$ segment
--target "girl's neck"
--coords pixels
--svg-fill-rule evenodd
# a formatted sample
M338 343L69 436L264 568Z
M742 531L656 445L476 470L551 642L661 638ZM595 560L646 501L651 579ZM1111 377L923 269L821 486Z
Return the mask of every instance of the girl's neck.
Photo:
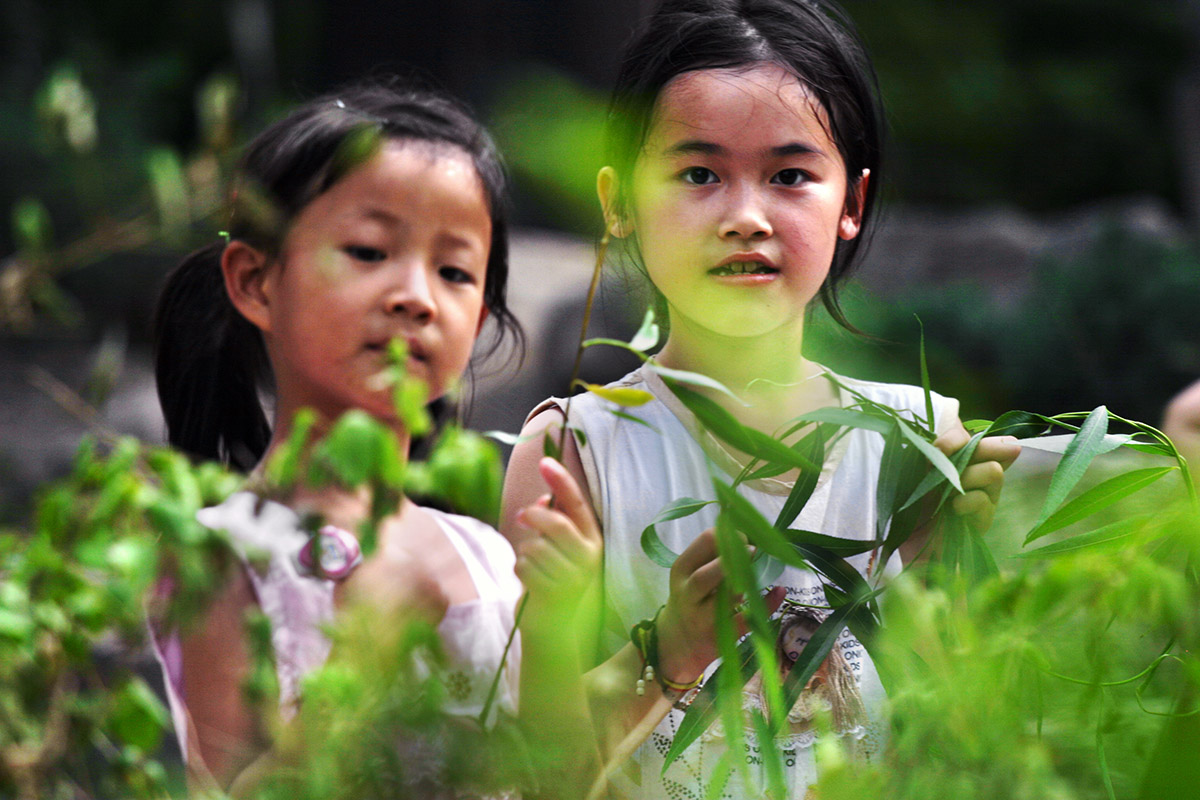
M769 433L799 414L838 403L837 393L828 380L812 380L822 374L823 368L801 356L802 331L779 332L759 337L727 337L715 335L708 331L696 331L685 322L679 327L673 319L671 332L665 345L655 359L664 366L701 373L722 383L744 402L739 404L719 391L704 390L709 397L719 403L742 423Z

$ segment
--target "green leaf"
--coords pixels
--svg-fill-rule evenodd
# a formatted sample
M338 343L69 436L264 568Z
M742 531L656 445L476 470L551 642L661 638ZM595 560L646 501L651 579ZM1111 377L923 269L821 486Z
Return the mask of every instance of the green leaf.
M799 416L796 420L805 422L824 423L840 426L865 429L879 433L886 436L893 426L890 418L851 408L828 407L815 410Z
M729 485L714 479L714 487L722 509L721 518L727 518L732 527L746 536L753 545L786 564L802 569L808 567L799 553L778 530L774 528L750 502Z
M698 500L690 497L685 497L674 501L660 510L653 520L643 531L641 537L642 549L650 559L660 566L670 568L677 556L661 542L656 531L656 524L686 517L715 502Z
M587 391L619 406L626 407L635 407L644 405L655 398L650 392L630 387L612 387L580 382Z
M1110 543L1135 534L1154 518L1154 514L1142 514L1123 519L1086 533L1081 534L1032 550L1015 554L1013 558L1034 559L1052 557L1064 553Z
M735 667L742 686L751 678L758 669L754 643L745 638L737 647L735 658L723 660L693 699L686 712L667 754L664 759L664 770L711 725L718 712L718 687L723 679L721 673L730 671Z
M718 381L700 373L674 369L666 367L653 361L648 363L650 369L662 377L665 381L711 389L723 394L729 397L741 405L745 405L744 401L738 397L729 389Z
M1103 451L1106 445L1105 437L1107 432L1108 418L1107 410L1102 404L1091 412L1068 447L1052 478L1042 510L1034 526L1035 530L1044 523L1059 506L1082 477L1096 455ZM1026 536L1026 542L1030 541L1030 537Z
M929 431L933 432L936 425L930 378L927 364L924 329L922 321L917 317L920 328L920 342L919 353L921 380L921 384L925 400L926 412L926 424Z
M1039 436L1048 429L1049 425L1042 416L1022 411L1010 411L1003 414L992 423L986 430L985 436L1001 436L1010 435L1020 438L1025 438Z
M899 510L907 509L939 485L945 483L945 491L942 498L943 503L953 488L942 473L936 470L930 470L923 479L911 493L907 500ZM973 435L965 445L949 457L960 477L962 472L968 465L984 435L981 431Z
M741 451L764 461L781 463L793 468L819 470L820 466L813 464L810 460L778 440L753 428L741 425L731 414L714 401L676 382L672 379L666 379L668 386L709 432Z
M964 520L964 572L972 583L977 584L998 574L998 568L990 549L984 541L980 532L970 529Z
M425 464L427 485L422 487L427 495L444 499L456 512L477 518L494 525L498 519L503 478L498 449L492 442L477 433L449 425L439 437Z
M543 449L544 455L560 462L562 461L562 456L558 441L554 434L550 429L546 429L543 436Z
M165 728L169 721L169 714L157 696L143 680L135 677L118 690L108 720L108 731L121 743L137 747L144 752L153 752L159 745Z
M902 419L896 419L903 435L923 454L933 467L937 470L962 494L963 491L958 472L947 456L931 443L914 431L908 423Z
M51 218L45 206L40 200L26 197L13 204L12 215L14 241L17 251L26 257L35 257L48 251L53 246L53 238Z
M165 237L176 242L183 236L190 221L190 205L188 197L188 184L179 158L171 149L159 148L152 151L147 157L146 164L149 175L160 227Z
M658 434L662 435L660 430L655 426L644 420L628 413L614 409L610 409L610 413L617 417L646 427Z
M820 470L801 470L774 524L777 530L786 529L793 523L811 497L820 477ZM828 428L821 426L799 443L804 456L814 464L823 464L825 459L825 446Z
M1025 544L1079 521L1108 507L1122 499L1153 483L1165 475L1176 470L1175 466L1138 469L1117 475L1091 488L1075 498L1031 531L1025 540Z
M846 557L869 551L878 546L874 540L858 540L842 538L805 530L787 529L781 532L787 540L794 545L811 545L819 547L837 556Z
M647 310L639 329L628 345L634 350L644 352L651 350L658 344L661 334L655 319L654 307L651 305Z

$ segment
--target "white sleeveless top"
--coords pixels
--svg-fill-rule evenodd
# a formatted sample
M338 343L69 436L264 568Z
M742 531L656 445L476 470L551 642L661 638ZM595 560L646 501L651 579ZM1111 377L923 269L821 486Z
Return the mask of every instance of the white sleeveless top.
M281 715L287 720L295 714L301 682L306 675L324 664L331 646L322 629L334 620L333 581L300 575L292 556L309 540L295 511L276 502L262 502L251 492L239 492L220 505L201 510L196 516L208 528L227 531L244 565L261 608L269 621L279 686ZM495 529L473 518L445 513L431 508L423 508L437 522L468 569L478 596L475 600L450 606L438 627L448 664L442 675L446 691L442 710L451 715L477 717L481 712L513 626L514 609L523 589L513 570L516 557L509 543ZM186 702L176 637L153 637L156 653L163 668L169 703L182 754L188 755ZM490 725L499 710L516 715L520 656L520 635L515 636L488 720Z
M579 449L593 504L604 530L604 588L607 604L602 657L607 658L629 641L629 630L637 621L652 616L669 595L669 574L642 553L640 534L666 504L683 497L714 501L709 463L721 468L731 478L740 471L740 464L720 442L708 434L652 370L642 367L609 386L634 388L650 392L655 399L643 406L619 409L649 424L638 424L612 414L618 407L592 394L576 395L570 405L570 425L584 430L586 441ZM814 493L792 526L848 539L874 539L876 523L876 486L884 442L878 433L853 428L828 453ZM622 790L634 798L702 798L724 745L718 721L662 774L662 763L684 713L674 708L632 758L620 778ZM859 752L878 751L887 729L882 705L886 699L872 660L850 631L845 629L836 645L855 678L870 723L842 733L856 738ZM804 725L780 742L787 771L788 797L802 798L816 777L810 725ZM836 380L873 401L924 418L924 392L918 387L870 382L836 376ZM714 525L718 507L710 504L694 515L656 525L661 541L676 554L682 551L704 530ZM743 483L739 490L770 521L777 517L793 484L787 480L765 479ZM825 605L824 593L814 572L787 567L775 584L787 587L787 599L804 604ZM957 421L958 401L933 395L937 431L941 433ZM759 786L767 785L754 733L746 731L746 760ZM735 771L720 797L740 798L748 796ZM867 552L846 560L865 575L874 553ZM530 419L550 406L566 409L566 400L551 398L532 410ZM891 576L900 569L899 555L893 554L883 573ZM843 392L842 406L855 402Z

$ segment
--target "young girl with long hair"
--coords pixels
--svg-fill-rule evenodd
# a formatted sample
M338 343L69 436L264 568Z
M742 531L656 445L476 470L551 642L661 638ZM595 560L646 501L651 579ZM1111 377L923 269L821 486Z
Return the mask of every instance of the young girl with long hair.
M489 136L459 104L439 94L398 84L374 83L311 101L268 128L248 146L237 176L227 240L193 253L167 280L157 316L157 378L171 443L198 459L219 459L250 473L253 488L263 465L288 438L299 410L314 412L316 439L347 411L362 409L389 426L406 455L411 436L395 409L387 380L389 342L404 342L407 374L426 382L430 398L440 398L462 377L485 319L514 328L505 300L507 248L505 172ZM516 714L518 687L534 744L551 736L575 767L587 761L585 740L562 733L589 729L583 713L545 715L546 706L583 708L572 648L563 648L558 609L596 567L600 544L586 502L565 470L550 461L542 468L557 502L531 502L521 517L538 534L517 554L497 532L482 522L402 501L378 524L377 549L357 568L355 532L370 510L365 491L299 488L269 501L249 489L200 514L203 524L226 530L244 559L195 629L159 642L173 712L190 772L219 786L244 785L271 756L266 723L240 691L252 665L242 628L245 610L258 605L269 620L283 718L294 715L303 677L326 661L331 647L325 631L345 605L368 609L383 632L416 617L436 625L448 660L446 712L464 717L481 715L510 638L516 602L528 590L522 632L503 666L495 707ZM424 797L455 776L437 775L437 765L413 763L412 776L432 775L432 783L407 787ZM315 542L301 520L314 514L325 524ZM273 395L273 422L269 424L259 397Z
M620 416L597 394L578 395L569 406L569 425L584 434L565 439L564 464L587 490L603 531L603 621L595 624L599 656L587 684L611 759L623 759L622 742L641 745L615 778L630 797L743 797L737 769L727 783L711 787L725 744L703 735L664 771L663 764L695 685L711 674L716 656L715 617L739 612L715 606L723 574L712 529L717 506L657 526L659 537L678 557L668 572L641 553L640 533L669 502L683 498L715 499L710 469L733 479L751 459L710 434L663 382L654 365L700 373L731 389L737 400L715 391L704 391L744 425L772 434L806 411L854 403L852 392L915 417L927 416L920 388L850 379L804 357L802 347L811 307L819 301L835 320L848 325L838 303L838 289L852 271L873 221L881 182L882 118L872 64L848 17L832 2L809 0L664 0L626 48L610 107L608 160L597 179L606 228L646 274L670 329L653 361L613 385L648 392L652 400ZM876 490L884 441L878 433L853 428L826 455L812 497L793 526L847 539L874 539L877 528ZM567 402L553 398L532 411L509 464L501 528L517 546L530 534L508 516L544 490L535 465L543 431L561 427ZM988 527L1006 467L1018 454L1014 442L993 438L979 444L951 509L979 528ZM853 727L856 738L882 735L884 694L870 656L847 631L837 645L857 655L851 668L870 723ZM787 599L801 606L829 607L815 573L788 567L768 593L769 608ZM777 743L786 753L788 797L803 797L817 776L813 747L797 735ZM741 482L738 491L770 520L778 516L798 473ZM968 442L954 400L933 395L936 446L952 454ZM892 576L929 544L927 526L882 568ZM642 680L645 652L633 640L652 627L658 680ZM877 551L847 559L866 577Z

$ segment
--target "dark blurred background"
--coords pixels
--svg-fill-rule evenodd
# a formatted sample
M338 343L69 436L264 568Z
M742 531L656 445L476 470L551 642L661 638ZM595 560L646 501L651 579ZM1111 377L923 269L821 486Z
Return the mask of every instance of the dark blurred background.
M63 469L80 434L97 424L158 441L162 433L148 368L148 319L158 281L182 253L218 235L224 179L237 145L292 103L366 74L417 72L469 101L495 130L516 176L513 304L531 336L528 356L519 370L511 351L482 365L469 417L478 427L516 430L532 402L565 388L598 219L592 192L605 96L622 47L650 0L446 0L440 2L199 0L0 0L0 243L0 520L20 517L32 486ZM845 4L875 56L893 135L885 172L885 215L857 284L846 294L852 320L876 338L859 341L819 323L811 339L813 353L852 375L916 381L918 315L924 325L934 385L963 399L964 417L988 417L1013 407L1052 413L1108 404L1115 412L1155 423L1165 400L1200 371L1200 248L1200 3L1195 0L974 0L851 0ZM636 279L614 272L602 292L598 329L623 335L641 315ZM596 355L588 366L592 380L613 378L628 365Z

